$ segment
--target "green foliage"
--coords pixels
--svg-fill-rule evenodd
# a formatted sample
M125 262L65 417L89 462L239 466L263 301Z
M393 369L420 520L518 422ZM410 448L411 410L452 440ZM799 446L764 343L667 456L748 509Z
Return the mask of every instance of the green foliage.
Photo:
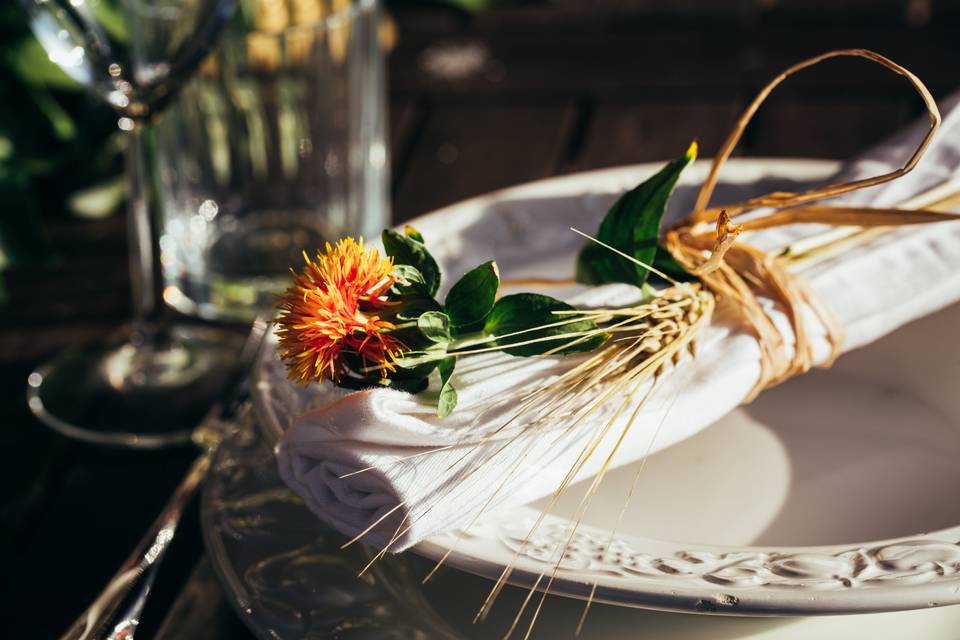
M404 235L413 240L422 244L425 244L425 241L422 235L417 229L410 225L406 225L404 229Z
M684 282L696 280L696 277L690 274L674 259L670 253L662 248L658 248L653 264L654 268L660 272L678 282ZM651 273L648 280L661 283L667 282L655 274Z
M392 273L395 279L394 283L390 290L393 295L402 295L417 294L430 297L427 285L421 272L416 268L410 265L402 264L395 264Z
M479 328L494 305L500 283L498 268L494 261L488 261L475 268L462 277L451 289L445 300L445 309L457 333L465 333Z
M460 351L470 351L472 345L498 348L512 355L527 356L584 352L597 348L610 337L592 321L563 314L575 311L571 306L548 296L537 294L515 294L497 300L500 283L498 267L494 261L485 262L466 273L451 288L442 305L435 298L441 277L439 265L427 249L422 234L409 225L402 233L388 229L381 234L385 250L394 262L394 284L391 288L391 309L387 318L397 326L391 333L406 346L406 354L396 361L397 370L385 379L368 378L368 383L414 392L426 389L433 370L438 370L440 387L437 397L437 416L447 417L457 405L458 394L451 380ZM587 336L576 335L583 332L592 332Z
M96 21L102 26L110 38L121 44L127 44L129 41L126 22L123 15L122 7L125 0L99 0L86 3L95 17Z
M661 221L669 198L681 173L694 160L697 146L693 143L684 156L668 164L659 172L619 198L605 216L596 235L597 239L647 265L653 265L659 253L658 246ZM579 282L594 285L619 282L641 286L646 282L650 272L646 268L631 261L600 245L590 242L583 248L577 258L576 277Z
M584 319L576 320L568 312L575 311L573 307L561 301L545 295L530 293L522 293L506 296L497 301L486 320L484 331L490 335L503 337L497 339L496 344L509 354L524 357L544 354L548 352L564 355L592 350L600 346L609 338L609 334L601 333L584 338L572 337L573 334L598 330L597 326L592 320ZM565 345L564 349L556 350Z
M421 333L428 339L435 343L446 344L450 342L452 338L450 330L450 318L444 313L437 311L426 311L420 315L417 321L417 326Z
M456 390L450 381L453 372L456 364L456 357L448 357L439 362L437 368L440 375L441 383L441 387L438 399L437 412L438 417L444 418L451 414L455 407L458 401L458 395Z
M37 263L50 257L41 228L42 218L63 215L71 210L69 203L74 193L102 183L115 184L115 178L122 170L119 147L111 142L116 135L115 117L112 111L92 97L52 63L30 31L24 13L17 2L0 5L0 41L6 44L0 52L0 269ZM115 196L92 203L111 209L116 208L119 200ZM91 201L81 199L81 208L86 214L102 215L110 211L90 210Z
M5 58L10 69L25 83L37 87L75 92L83 89L63 71L56 63L52 62L43 47L37 39L31 35L26 35L17 41L7 50Z
M391 257L396 265L410 265L420 272L428 294L435 295L440 285L441 274L439 266L427 249L420 234L413 229L413 233L401 234L391 229L385 229L382 234L382 241L387 255Z

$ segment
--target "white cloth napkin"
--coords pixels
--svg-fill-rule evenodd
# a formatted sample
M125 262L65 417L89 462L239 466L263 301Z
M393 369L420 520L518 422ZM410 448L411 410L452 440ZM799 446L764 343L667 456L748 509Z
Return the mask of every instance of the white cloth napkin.
M519 423L478 444L481 437L502 426L522 390L571 367L576 358L514 358L499 353L463 359L454 380L461 398L455 413L446 419L435 418L432 400L385 389L340 394L338 402L301 416L276 446L280 476L317 516L350 537L365 532L364 542L399 552L438 532L470 525L481 512L536 499L554 493L605 415L570 430L524 431ZM902 325L960 300L960 222L904 228L802 272L847 330L844 351L867 344ZM696 359L686 358L658 382L613 460L613 466L625 465L697 433L739 405L759 377L759 345L739 322L736 314L721 304L701 335ZM914 173L896 182L857 193L846 200L879 206L896 204L960 172L960 94L946 102L943 129ZM912 151L926 123L918 123L844 168L841 179L874 175L897 167ZM754 233L745 240L768 248L824 229L818 225L797 225ZM637 294L629 286L613 285L583 291L577 301L583 304L621 303ZM594 476L618 437L626 418L621 417L576 477ZM815 361L823 361L829 350L822 331L810 311ZM782 312L768 301L768 311L790 343L793 336ZM568 220L555 216L556 234L583 220Z

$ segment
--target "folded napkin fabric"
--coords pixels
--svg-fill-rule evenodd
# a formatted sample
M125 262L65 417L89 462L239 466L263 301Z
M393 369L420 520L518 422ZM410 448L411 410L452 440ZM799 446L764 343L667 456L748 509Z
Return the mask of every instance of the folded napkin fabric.
M363 533L362 541L399 552L438 532L467 526L488 510L527 502L554 493L597 430L612 414L602 412L574 428L525 429L521 419L503 429L523 392L573 367L578 358L515 358L500 353L464 358L454 379L460 395L457 410L444 420L436 417L432 400L385 389L338 393L335 401L299 417L276 446L280 476L317 516L350 537ZM960 300L960 222L905 227L816 264L801 273L846 329L844 351L867 344L906 323ZM630 463L699 432L740 404L760 377L760 347L733 309L720 302L710 324L700 333L696 358L686 357L656 382L612 461L613 467ZM960 97L947 100L942 130L915 171L903 179L853 194L846 201L879 206L893 205L960 173ZM926 123L919 123L844 168L841 179L874 175L894 169L910 154ZM808 224L744 234L745 241L771 249L824 229ZM574 301L592 306L622 304L636 298L636 290L621 284L582 290ZM595 475L619 437L632 408L622 413L577 475L577 480ZM808 308L815 362L823 362L830 353L824 330ZM762 301L790 347L793 336L785 315L772 301ZM568 227L584 224L582 219L566 219L560 206L551 227L540 230L544 234L569 234ZM648 394L638 391L635 403Z

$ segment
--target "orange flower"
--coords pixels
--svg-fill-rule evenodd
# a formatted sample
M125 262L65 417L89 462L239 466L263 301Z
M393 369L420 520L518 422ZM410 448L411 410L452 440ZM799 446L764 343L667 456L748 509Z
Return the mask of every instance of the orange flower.
M330 379L336 381L351 370L351 364L380 369L382 378L395 369L394 362L405 349L403 343L389 333L396 327L377 314L393 305L385 295L394 282L392 259L381 257L376 249L365 250L362 239L358 243L349 237L339 241L334 248L327 242L325 252L318 251L314 262L304 253L306 265L300 274L293 272L294 283L279 300L278 332L282 357L286 360L290 378L305 383L314 380Z

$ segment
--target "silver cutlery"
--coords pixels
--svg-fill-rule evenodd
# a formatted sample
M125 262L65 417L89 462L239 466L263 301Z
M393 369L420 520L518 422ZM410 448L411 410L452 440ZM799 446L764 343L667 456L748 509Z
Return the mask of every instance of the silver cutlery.
M268 324L261 316L254 321L241 353L235 375L226 385L223 393L192 433L192 440L203 451L193 463L148 531L102 592L61 637L61 640L133 640L140 617L161 563L172 541L185 508L208 473L214 453L232 424L248 410L249 386L249 372L266 332Z

